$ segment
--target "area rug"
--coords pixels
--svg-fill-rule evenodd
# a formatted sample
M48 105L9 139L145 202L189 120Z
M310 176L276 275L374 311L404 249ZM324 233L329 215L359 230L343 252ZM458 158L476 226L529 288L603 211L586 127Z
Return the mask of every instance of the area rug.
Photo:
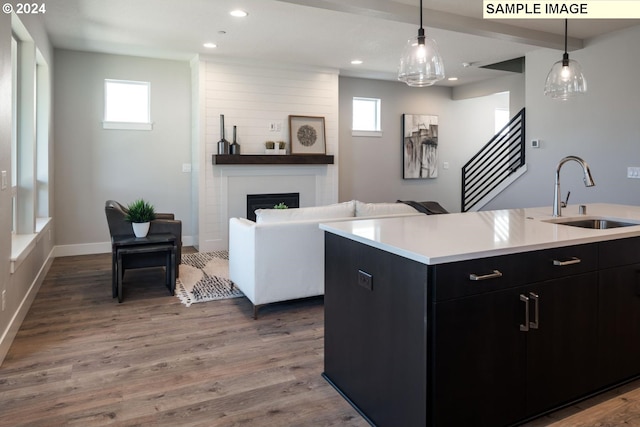
M237 287L233 286L229 279L228 266L228 251L216 251L214 252L182 254L182 263L179 268L180 274L176 281L176 289L175 294L188 308L191 304L224 299L241 297L245 295Z

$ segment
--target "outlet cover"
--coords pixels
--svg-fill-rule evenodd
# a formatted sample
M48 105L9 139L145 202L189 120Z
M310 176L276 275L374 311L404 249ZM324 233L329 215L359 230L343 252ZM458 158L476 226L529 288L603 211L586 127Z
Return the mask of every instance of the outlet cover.
M627 178L634 179L640 179L640 167L628 167L627 170Z
M372 291L372 275L362 270L358 270L358 284L366 289L370 291Z

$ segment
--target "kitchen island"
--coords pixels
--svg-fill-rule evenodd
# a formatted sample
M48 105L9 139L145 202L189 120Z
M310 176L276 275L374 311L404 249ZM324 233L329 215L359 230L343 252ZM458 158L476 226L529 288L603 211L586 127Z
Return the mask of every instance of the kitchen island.
M486 426L514 425L640 376L640 207L589 203L586 215L579 215L577 205L563 209L563 218L551 218L551 207L325 223L325 303L325 377L372 425L383 426ZM553 223L571 217L590 219L605 217L625 223L625 227L600 230Z

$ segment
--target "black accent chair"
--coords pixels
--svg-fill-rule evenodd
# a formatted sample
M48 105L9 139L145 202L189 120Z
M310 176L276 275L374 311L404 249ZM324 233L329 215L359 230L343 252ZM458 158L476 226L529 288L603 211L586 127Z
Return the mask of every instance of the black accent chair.
M176 239L176 276L179 276L179 265L181 261L182 235L182 225L181 221L174 218L174 214L168 213L156 213L156 219L151 222L148 234L152 234L169 233L174 235ZM135 237L131 223L125 220L127 212L127 208L114 200L108 200L105 204L105 211L108 225L111 237L116 236L128 236ZM122 276L127 269L166 266L166 258L164 254L160 253L147 253L145 254L138 254L124 257L122 265ZM116 277L114 273L113 279L115 284Z

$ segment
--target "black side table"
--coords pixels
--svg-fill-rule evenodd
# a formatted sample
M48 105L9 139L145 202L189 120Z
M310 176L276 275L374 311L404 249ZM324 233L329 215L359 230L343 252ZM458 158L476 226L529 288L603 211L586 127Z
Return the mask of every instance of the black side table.
M176 261L176 240L174 234L164 233L162 234L152 234L142 238L138 238L129 235L121 236L113 236L112 241L112 296L117 297L120 303L123 298L122 283L124 271L123 268L123 258L127 256L134 256L137 254L145 254L157 252L165 252L165 283L169 289L171 295L174 295L177 270Z

